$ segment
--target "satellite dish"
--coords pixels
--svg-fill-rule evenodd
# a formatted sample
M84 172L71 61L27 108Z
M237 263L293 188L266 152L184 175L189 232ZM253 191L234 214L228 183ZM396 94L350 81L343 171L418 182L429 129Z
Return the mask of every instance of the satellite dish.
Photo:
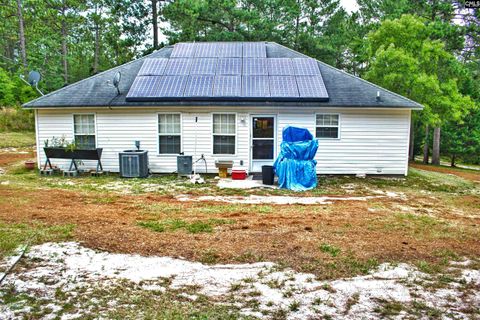
M118 70L114 76L113 80L113 84L117 90L118 94L120 94L119 86L121 78L121 74Z
M40 81L41 77L40 73L36 71L33 70L29 72L28 77L28 82L31 86L35 86L36 87Z
M44 95L40 89L39 90L38 85L39 83L41 78L41 74L37 71L31 70L28 75L28 79L26 81L24 75L22 74L19 76L22 81L34 88L43 96Z

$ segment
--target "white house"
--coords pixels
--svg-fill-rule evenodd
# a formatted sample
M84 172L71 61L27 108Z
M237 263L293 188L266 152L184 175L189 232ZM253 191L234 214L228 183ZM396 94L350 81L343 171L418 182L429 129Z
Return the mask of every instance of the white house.
M176 171L176 156L182 152L187 155L205 155L208 172L216 172L215 160L234 160L237 164L241 161L253 172L259 171L262 164L272 164L279 151L283 128L290 125L309 129L319 141L317 174L387 174L406 175L408 167L408 150L411 110L422 109L420 104L275 43L267 42L245 42L213 43L181 43L161 49L147 56L83 80L31 101L23 106L35 110L37 149L39 167L45 160L43 146L46 139L63 136L82 146L103 148L102 162L105 170L118 172L118 153L126 149L132 149L135 140L141 141L141 148L149 151L150 170L155 173L170 173ZM122 76L117 89L111 83L117 73ZM69 161L53 159L57 165L66 166ZM204 166L198 166L199 171L205 171ZM95 164L85 161L86 166Z

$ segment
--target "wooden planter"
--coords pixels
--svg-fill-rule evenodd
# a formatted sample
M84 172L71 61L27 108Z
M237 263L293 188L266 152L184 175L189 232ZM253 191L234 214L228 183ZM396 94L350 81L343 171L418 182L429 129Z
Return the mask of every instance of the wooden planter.
M78 169L77 165L74 160L97 160L97 170L103 170L102 165L100 160L102 154L103 148L89 149L84 149L68 150L64 148L44 147L44 151L47 158L44 167L44 171L47 167L48 164L51 170L52 166L50 160L51 158L64 159L71 159L70 172L74 166L77 171Z

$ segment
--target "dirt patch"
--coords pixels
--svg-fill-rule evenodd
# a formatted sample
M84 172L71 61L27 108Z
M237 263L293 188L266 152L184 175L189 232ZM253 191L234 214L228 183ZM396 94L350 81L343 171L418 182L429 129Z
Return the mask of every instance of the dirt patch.
M409 166L415 168L423 170L443 173L450 174L469 180L477 182L480 182L480 170L479 172L475 172L470 170L461 169L457 168L445 167L436 166L417 163L410 163Z
M9 222L27 222L38 221L48 224L76 224L74 238L88 247L112 252L179 257L210 263L272 261L291 266L298 270L308 271L327 278L359 273L377 262L394 261L438 260L437 252L448 250L461 255L471 256L480 252L480 244L474 233L478 233L479 219L449 220L448 215L442 222L413 215L399 215L389 209L394 204L407 204L401 199L375 199L376 210L370 210L373 204L369 201L336 202L328 205L238 205L209 202L181 202L167 196L143 195L138 196L90 193L59 190L32 190L18 189L8 186L0 186L0 219ZM137 221L162 221L166 219L181 219L188 222L212 219L230 219L232 223L216 226L212 232L194 234L182 231L155 232L137 225ZM324 242L339 248L342 252L335 257L319 248ZM415 201L409 198L408 203Z
M22 160L34 159L33 153L25 151L24 153L10 153L12 152L5 153L1 153L0 151L0 166L6 166Z

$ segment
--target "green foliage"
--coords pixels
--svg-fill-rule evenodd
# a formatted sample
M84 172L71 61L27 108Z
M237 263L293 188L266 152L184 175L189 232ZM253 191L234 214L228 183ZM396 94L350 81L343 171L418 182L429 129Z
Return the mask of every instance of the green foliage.
M31 110L26 110L19 107L8 108L4 107L0 107L0 132L15 132L34 131L34 112Z
M377 31L370 34L367 41L371 63L365 76L369 80L423 104L425 108L421 114L424 121L433 125L440 125L448 119L460 120L474 105L470 98L461 94L458 87L458 78L465 74L465 70L452 54L446 52L444 43L438 40L431 40L432 30L420 19L410 15L404 15L400 19L384 21Z
M19 21L16 1L3 2L0 12L2 23L0 30L0 47L2 53L0 57L0 106L13 106L30 100L39 95L18 78L20 74L26 74L30 70L37 70L42 74L43 78L39 85L43 92L49 92L99 72L129 61L141 55L146 46L147 28L150 22L148 15L149 6L146 2L130 0L91 0L85 1L77 0L55 1L21 0L24 23L27 65L25 69L19 56L20 44Z
M322 243L324 244L321 244L320 249L321 251L330 255L333 257L335 257L339 255L341 251L341 249L335 246L326 243Z
M213 232L213 227L221 225L234 223L234 220L216 219L209 219L205 221L199 221L187 222L183 220L179 219L166 219L168 220L156 221L138 221L137 225L151 230L157 232L176 231L182 229L186 230L189 233L195 234L198 233L209 233Z
M449 156L451 160L451 165L455 165L457 160L461 160L466 163L480 164L480 109L476 109L472 110L465 116L463 121L461 122L450 120L443 126L442 135L443 138L441 147L443 154Z
M63 148L67 151L73 151L79 148L78 147L78 146L74 140L70 141L69 141L63 136L59 138L58 138L54 136L50 139L46 139L44 142L44 147L57 148Z

